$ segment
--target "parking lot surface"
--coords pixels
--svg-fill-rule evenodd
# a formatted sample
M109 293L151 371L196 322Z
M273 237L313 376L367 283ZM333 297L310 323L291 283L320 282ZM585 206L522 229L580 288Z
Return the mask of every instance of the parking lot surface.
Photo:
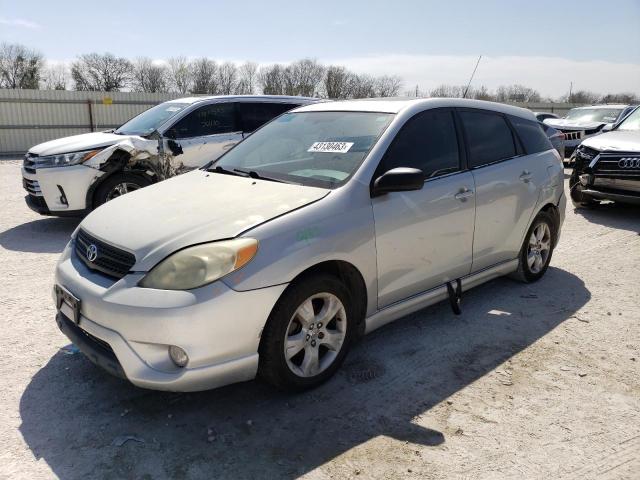
M245 479L278 478L338 479L349 478L638 478L640 460L640 209L609 204L595 210L575 211L569 206L561 240L545 278L530 286L500 278L464 294L459 318L453 315L447 302L425 309L378 330L354 347L338 375L320 388L300 395L284 394L256 381L202 393L176 394L142 390L100 371L74 350L56 327L51 292L55 262L79 220L42 217L28 210L23 200L19 161L1 161L0 166L0 277L4 281L0 295L0 478L222 478Z

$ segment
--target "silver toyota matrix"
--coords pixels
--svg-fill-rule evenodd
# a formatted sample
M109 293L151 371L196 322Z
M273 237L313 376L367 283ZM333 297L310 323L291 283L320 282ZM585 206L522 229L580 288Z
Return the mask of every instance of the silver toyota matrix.
M259 377L281 388L302 389L317 385L335 374L355 339L399 317L446 299L459 314L461 292L506 273L530 283L541 278L547 269L565 217L562 161L530 111L495 103L459 99L361 100L307 105L277 117L213 162L199 169L112 200L88 215L74 233L57 266L54 289L59 327L91 361L139 386L172 391L202 390Z

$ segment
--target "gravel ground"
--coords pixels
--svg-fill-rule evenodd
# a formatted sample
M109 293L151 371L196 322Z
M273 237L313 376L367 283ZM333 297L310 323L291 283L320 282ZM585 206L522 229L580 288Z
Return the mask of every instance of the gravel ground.
M445 303L423 310L376 331L353 349L339 375L319 389L299 395L285 395L255 381L203 393L173 394L141 390L98 370L80 355L61 350L68 342L55 325L51 292L54 264L78 220L39 217L24 206L18 162L0 161L0 274L4 282L0 299L2 333L0 343L0 478L250 478L427 478L639 478L640 455L640 209L610 205L594 211L568 211L562 237L545 279L528 286L502 278L472 290L463 297L463 316L455 317Z

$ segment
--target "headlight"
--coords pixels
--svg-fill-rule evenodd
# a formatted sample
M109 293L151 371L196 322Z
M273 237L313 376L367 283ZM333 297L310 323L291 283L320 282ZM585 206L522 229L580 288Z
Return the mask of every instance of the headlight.
M156 265L139 283L140 287L170 290L184 290L193 289L213 282L245 265L255 256L258 246L257 240L248 238L240 238L232 240L215 242L189 247L173 254Z
M35 168L46 168L76 165L88 160L101 151L101 149L93 150L61 154L48 156L34 157L32 159L35 163Z

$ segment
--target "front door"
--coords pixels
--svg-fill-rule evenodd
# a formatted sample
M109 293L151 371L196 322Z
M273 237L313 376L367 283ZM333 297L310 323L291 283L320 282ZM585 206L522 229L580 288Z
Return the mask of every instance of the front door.
M165 133L166 138L164 142L165 152L174 156L176 164L180 163L183 169L188 170L198 168L208 162L216 159L237 143L243 139L237 120L236 103L226 103L214 103L202 106L182 118Z
M472 174L463 168L453 114L450 109L432 109L417 114L403 126L386 153L376 173L376 177L395 167L407 167L418 168L424 172L426 180L422 189L417 191L389 193L372 199L376 236L378 279L378 307L383 307L468 274L471 270L475 206L475 188Z

